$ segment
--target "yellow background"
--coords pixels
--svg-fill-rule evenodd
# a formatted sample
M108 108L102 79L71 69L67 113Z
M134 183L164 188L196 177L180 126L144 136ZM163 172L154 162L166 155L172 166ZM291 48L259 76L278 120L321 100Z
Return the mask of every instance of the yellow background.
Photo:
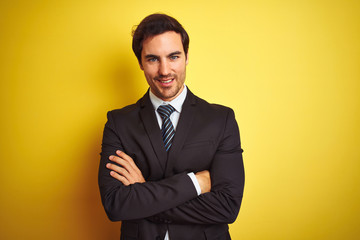
M1 138L0 197L0 239L119 239L119 223L111 223L106 217L101 205L97 185L97 172L102 133L107 111L132 103L142 96L148 87L131 50L131 28L148 14L160 11L174 16L184 25L190 36L190 56L187 75L187 84L194 93L210 102L220 103L232 107L235 111L241 133L246 173L246 182L243 203L237 221L230 226L233 239L259 240L286 239L360 239L359 175L360 154L360 2L355 0L321 1L302 0L296 1L277 0L271 1L193 1L138 0L130 1L47 1L1 0L0 5L0 99L1 109L0 132Z

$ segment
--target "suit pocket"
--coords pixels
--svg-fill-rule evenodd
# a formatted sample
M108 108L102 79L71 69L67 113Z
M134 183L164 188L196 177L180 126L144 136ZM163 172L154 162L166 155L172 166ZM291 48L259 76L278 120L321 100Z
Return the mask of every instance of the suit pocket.
M183 146L183 149L196 148L208 147L212 145L213 145L213 141L209 140L203 140L205 141L200 141L188 143Z
M139 229L138 223L133 222L129 222L126 221L122 222L121 231L121 239L124 240L136 240L138 237L138 227Z
M181 150L180 154L182 159L176 162L174 169L178 172L184 172L182 171L190 172L196 172L204 170L209 168L216 149L213 141L209 140L202 140L198 141L193 141L185 144Z

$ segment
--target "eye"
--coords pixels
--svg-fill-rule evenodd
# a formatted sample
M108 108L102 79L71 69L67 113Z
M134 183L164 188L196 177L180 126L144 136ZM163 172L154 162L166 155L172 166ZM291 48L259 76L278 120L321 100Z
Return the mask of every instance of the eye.
M170 58L171 60L175 60L179 58L179 56L177 55L174 55L170 56Z
M155 58L148 58L148 61L151 62L155 62L159 59Z

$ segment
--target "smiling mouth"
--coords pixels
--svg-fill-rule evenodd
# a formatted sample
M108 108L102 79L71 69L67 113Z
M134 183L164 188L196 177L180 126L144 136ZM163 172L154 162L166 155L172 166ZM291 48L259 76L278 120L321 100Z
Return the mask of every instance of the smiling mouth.
M163 78L155 77L157 78L153 79L157 81L164 86L168 86L169 84L175 80L175 79L174 77L168 78Z
M174 80L173 78L172 79L164 80L159 80L161 79L157 80L160 81L162 83L169 83Z

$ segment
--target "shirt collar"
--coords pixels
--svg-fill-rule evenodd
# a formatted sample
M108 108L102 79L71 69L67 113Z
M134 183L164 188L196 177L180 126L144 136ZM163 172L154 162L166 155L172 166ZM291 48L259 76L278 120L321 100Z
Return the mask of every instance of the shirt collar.
M187 88L185 84L183 90L177 97L171 101L164 101L159 98L152 93L150 89L149 92L149 96L153 106L155 110L161 105L171 104L175 109L178 113L180 113L182 109L182 106L185 100L187 93Z

